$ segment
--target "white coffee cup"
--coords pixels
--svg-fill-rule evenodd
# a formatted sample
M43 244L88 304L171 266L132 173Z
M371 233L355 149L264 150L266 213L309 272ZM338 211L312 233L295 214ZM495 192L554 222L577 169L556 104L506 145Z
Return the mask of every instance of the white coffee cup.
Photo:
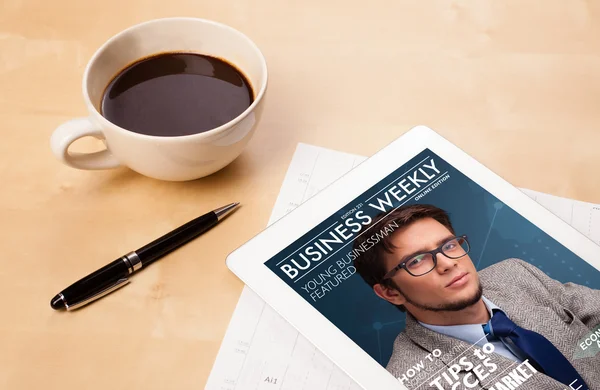
M220 170L239 156L253 135L260 120L267 84L267 68L265 59L257 46L244 34L228 26L212 21L196 18L178 17L153 20L133 26L112 37L98 49L86 66L82 83L83 95L89 113L87 117L73 119L59 126L53 133L51 139L51 148L58 159L69 166L80 169L106 169L125 166L143 175L161 180L182 181L200 178ZM248 79L254 92L254 101L243 113L227 123L208 131L182 136L156 136L140 134L117 126L102 116L100 107L103 94L110 81L122 70L138 60L154 54L181 51L204 54L223 59L238 68ZM104 140L106 150L90 153L76 153L68 151L70 146L77 139L90 136Z

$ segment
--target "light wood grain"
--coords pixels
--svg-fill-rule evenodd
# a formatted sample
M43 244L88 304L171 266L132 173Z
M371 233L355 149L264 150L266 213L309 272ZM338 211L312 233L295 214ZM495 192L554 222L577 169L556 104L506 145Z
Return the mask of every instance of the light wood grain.
M427 124L516 186L592 202L600 202L597 172L600 162L600 2L579 0L443 1L254 0L84 1L4 0L0 14L0 173L4 188L0 193L1 248L0 291L3 301L0 328L0 388L11 389L203 389L243 284L224 265L226 255L264 228L296 144L300 141L369 156L416 124ZM80 85L85 64L97 47L114 34L135 23L164 16L195 16L221 21L243 31L257 43L267 58L271 78L262 123L246 152L231 165L210 177L187 183L168 183L145 178L124 168L98 172L78 171L60 164L50 153L49 136L58 123L85 114ZM206 211L233 201L242 201L243 207L226 222L135 276L132 284L76 313L52 312L48 300L71 281ZM84 140L76 146L82 150L98 148L97 142Z

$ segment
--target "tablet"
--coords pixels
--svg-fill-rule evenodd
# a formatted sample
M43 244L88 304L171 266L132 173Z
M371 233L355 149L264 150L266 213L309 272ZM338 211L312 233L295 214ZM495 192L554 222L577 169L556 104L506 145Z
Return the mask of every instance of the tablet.
M600 247L428 127L420 126L413 128L228 255L227 267L363 388L368 389L570 389L600 389ZM594 223L600 224L600 210Z

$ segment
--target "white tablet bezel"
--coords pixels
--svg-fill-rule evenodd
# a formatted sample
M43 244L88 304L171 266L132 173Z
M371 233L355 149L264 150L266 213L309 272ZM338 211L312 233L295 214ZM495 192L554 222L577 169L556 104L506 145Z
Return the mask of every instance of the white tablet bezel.
M600 247L522 192L491 171L457 147L426 126L416 126L350 171L231 253L226 260L228 268L348 375L365 389L407 389L367 353L289 286L264 264L299 238L393 172L425 149L429 149L486 190L527 219L564 246L600 271Z

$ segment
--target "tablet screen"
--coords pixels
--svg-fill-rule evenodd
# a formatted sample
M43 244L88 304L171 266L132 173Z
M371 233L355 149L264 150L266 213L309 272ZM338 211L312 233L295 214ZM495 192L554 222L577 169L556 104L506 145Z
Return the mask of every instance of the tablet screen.
M600 389L600 272L429 149L425 149L266 262L266 266L408 389L569 389Z

